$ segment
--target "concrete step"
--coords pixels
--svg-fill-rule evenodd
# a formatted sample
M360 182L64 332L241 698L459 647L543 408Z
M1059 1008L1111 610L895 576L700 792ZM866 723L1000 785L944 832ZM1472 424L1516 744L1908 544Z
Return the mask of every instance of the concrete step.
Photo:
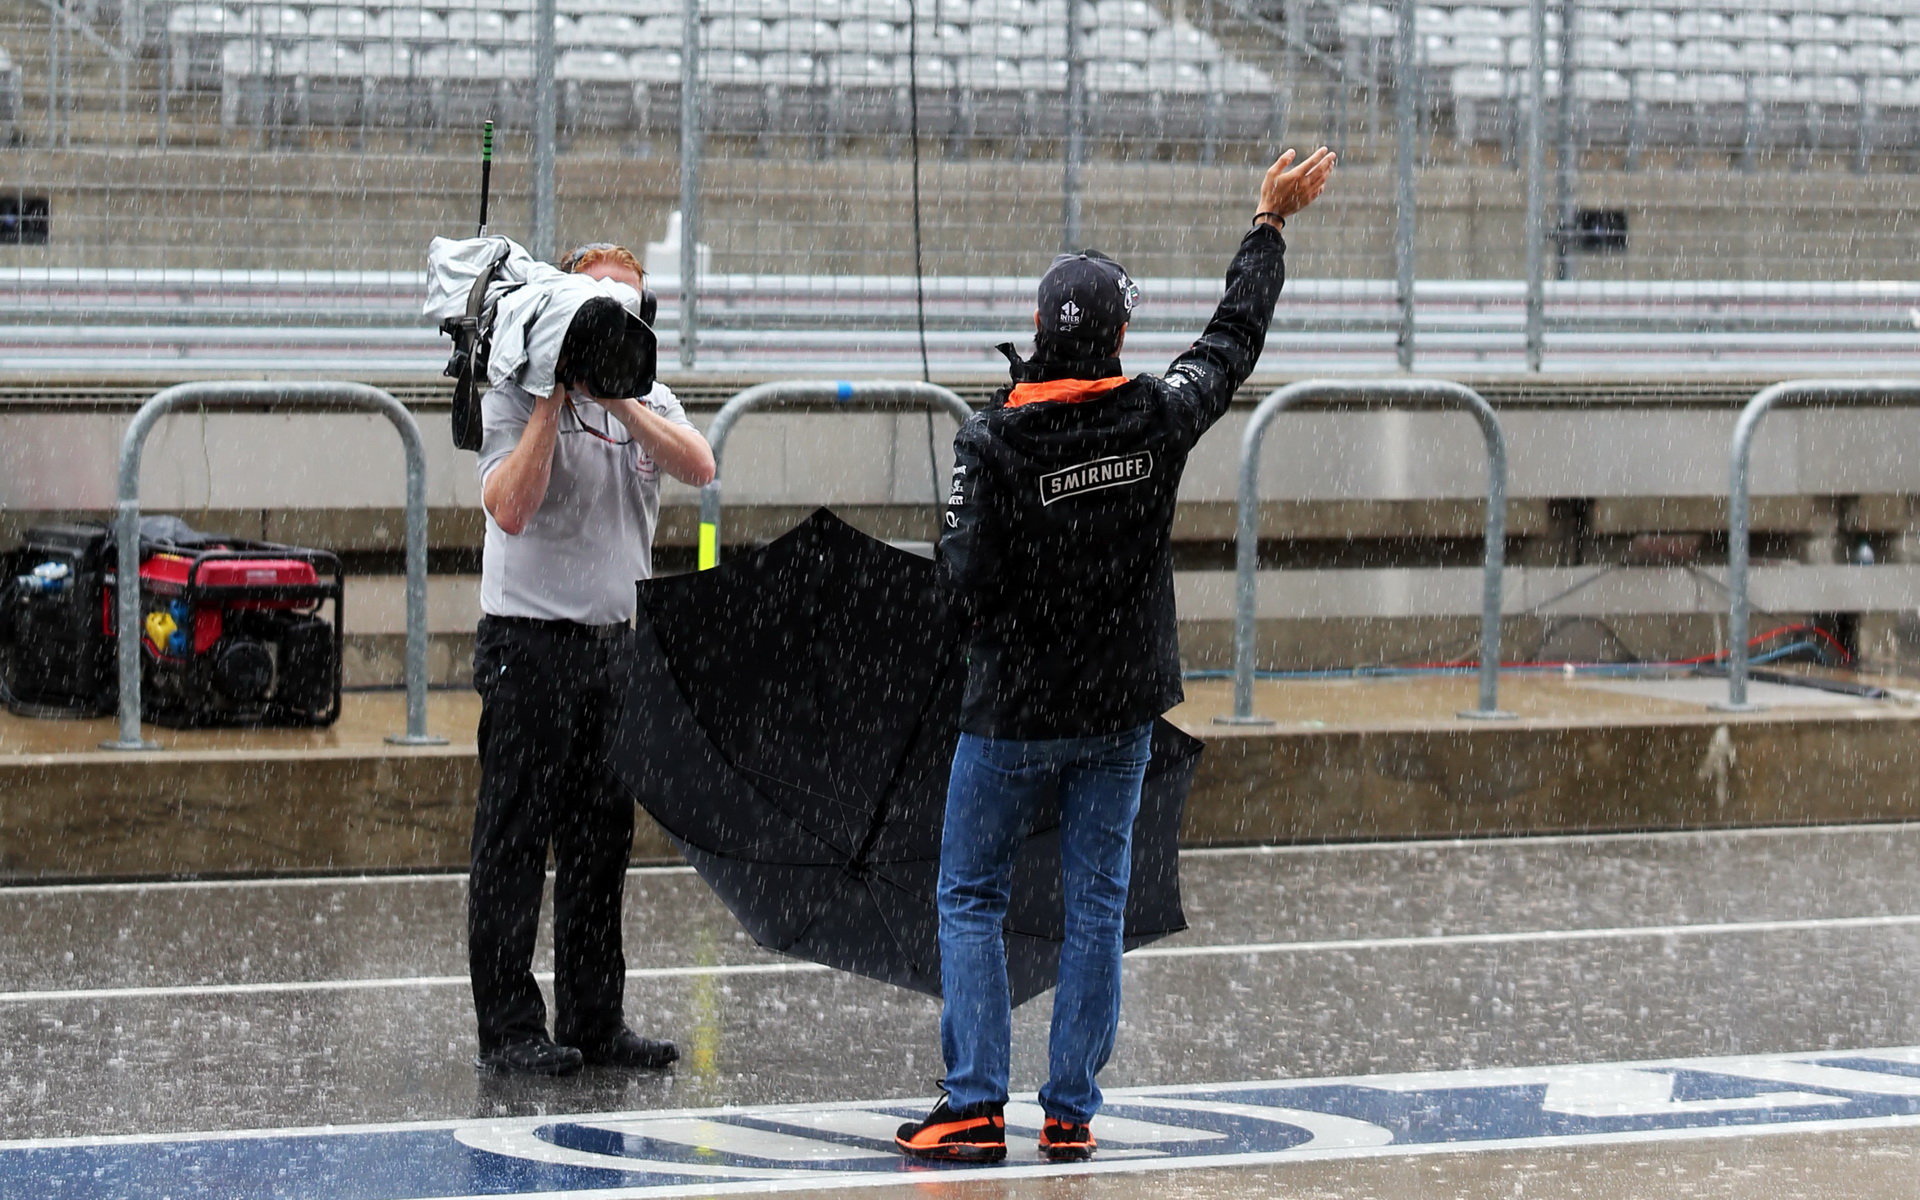
M1260 684L1254 708L1279 723L1263 730L1214 724L1231 706L1226 684L1197 684L1171 718L1207 742L1187 806L1182 842L1190 846L1382 838L1476 836L1917 819L1920 806L1910 751L1920 720L1913 706L1834 698L1802 689L1775 689L1766 713L1715 714L1688 693L1631 692L1551 677L1507 680L1500 700L1520 717L1507 723L1460 719L1475 699L1471 678ZM324 730L147 731L163 748L132 754L96 749L113 731L112 721L31 721L0 715L0 880L445 869L464 865L478 771L472 743L478 698L467 692L433 695L427 725L453 743L439 748L395 748L382 739L404 727L402 696L353 695L339 724ZM632 853L640 861L660 861L673 854L660 830L643 819Z

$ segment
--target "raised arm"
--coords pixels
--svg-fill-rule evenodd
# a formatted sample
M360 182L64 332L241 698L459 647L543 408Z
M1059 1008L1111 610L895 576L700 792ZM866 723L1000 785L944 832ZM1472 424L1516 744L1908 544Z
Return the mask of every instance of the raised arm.
M1285 150L1263 176L1252 230L1246 234L1228 270L1224 295L1202 336L1167 369L1166 378L1185 407L1195 440L1223 415L1235 392L1257 365L1284 277L1285 242L1279 236L1287 218L1307 207L1322 193L1337 157L1323 145L1296 165L1294 150Z

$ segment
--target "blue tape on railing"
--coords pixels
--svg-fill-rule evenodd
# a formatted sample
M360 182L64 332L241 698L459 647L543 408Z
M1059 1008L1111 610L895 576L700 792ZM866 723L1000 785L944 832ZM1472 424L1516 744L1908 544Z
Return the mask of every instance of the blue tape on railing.
M835 384L837 399L843 401L850 399L853 394L853 385L848 381L839 381Z

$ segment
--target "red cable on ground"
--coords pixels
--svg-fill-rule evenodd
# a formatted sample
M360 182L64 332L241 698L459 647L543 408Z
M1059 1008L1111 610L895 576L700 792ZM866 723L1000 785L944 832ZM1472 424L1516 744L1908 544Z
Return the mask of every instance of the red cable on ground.
M1747 644L1750 648L1788 633L1809 633L1831 645L1840 656L1843 663L1851 663L1853 658L1840 641L1822 628L1808 622L1780 626L1750 638ZM1631 664L1603 664L1566 660L1503 661L1501 669L1548 668L1575 666L1616 665L1635 665ZM1722 651L1710 654L1638 664L1650 667L1702 665L1728 658L1728 652ZM1407 669L1418 670L1464 668L1478 666L1478 660L1462 660L1411 663Z

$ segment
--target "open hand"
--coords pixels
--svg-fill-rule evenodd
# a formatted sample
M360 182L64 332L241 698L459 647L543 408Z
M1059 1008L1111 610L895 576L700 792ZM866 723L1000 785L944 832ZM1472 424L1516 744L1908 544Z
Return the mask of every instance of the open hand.
M1284 151L1265 174L1261 186L1259 212L1276 214L1283 219L1303 210L1318 197L1329 179L1338 156L1323 145L1315 150L1304 160L1295 165L1296 152L1291 149Z

